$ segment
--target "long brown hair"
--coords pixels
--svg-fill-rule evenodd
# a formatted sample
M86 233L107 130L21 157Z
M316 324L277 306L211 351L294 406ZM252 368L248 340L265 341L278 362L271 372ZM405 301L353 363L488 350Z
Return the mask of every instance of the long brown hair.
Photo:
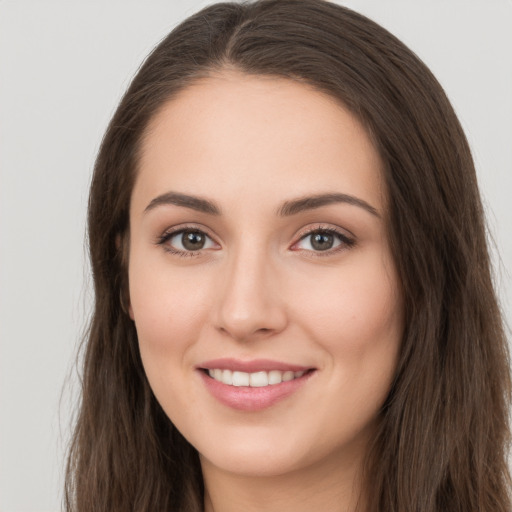
M128 88L105 134L95 166L89 201L88 231L95 292L95 308L85 345L81 402L68 462L65 499L67 511L202 511L204 487L197 453L174 427L153 396L142 367L134 325L126 313L128 218L130 197L137 169L139 150L146 127L160 107L190 83L226 66L246 73L284 77L306 83L342 102L362 121L379 152L384 165L389 207L389 235L405 303L405 328L396 377L380 415L379 430L368 454L364 477L369 512L428 512L455 511L510 512L509 479L506 456L509 439L508 416L511 390L507 344L492 282L482 209L471 154L463 131L443 90L424 64L404 45L384 29L356 12L322 0L264 0L246 4L215 4L179 24L151 53Z

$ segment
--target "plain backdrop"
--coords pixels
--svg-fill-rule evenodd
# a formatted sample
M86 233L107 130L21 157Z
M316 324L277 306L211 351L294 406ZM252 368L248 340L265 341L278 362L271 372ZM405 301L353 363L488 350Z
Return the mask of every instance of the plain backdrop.
M192 0L134 0L58 1L0 0L0 471L0 512L36 512L61 510L64 455L77 388L74 359L91 304L90 277L86 258L85 219L88 188L94 158L103 132L117 102L145 55L176 23L211 2ZM508 322L512 324L512 211L510 193L512 186L512 2L508 0L348 0L342 3L381 23L413 49L435 73L454 105L472 146L491 232L497 249L493 249L499 293Z

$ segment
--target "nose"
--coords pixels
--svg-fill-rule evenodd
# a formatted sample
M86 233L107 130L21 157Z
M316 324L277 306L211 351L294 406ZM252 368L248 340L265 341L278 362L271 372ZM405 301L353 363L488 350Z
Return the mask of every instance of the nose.
M226 267L219 277L222 282L217 303L215 323L218 330L238 341L248 341L256 339L265 338L282 331L287 326L287 317L284 298L280 286L279 271L262 250L258 253L249 250L235 255L226 262Z

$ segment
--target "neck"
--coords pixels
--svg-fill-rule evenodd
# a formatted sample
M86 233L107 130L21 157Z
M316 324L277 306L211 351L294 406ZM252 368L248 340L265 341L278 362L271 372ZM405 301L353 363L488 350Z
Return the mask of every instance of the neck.
M205 486L205 512L309 512L313 511L332 512L363 512L365 508L361 490L361 464L340 465L340 458L333 456L331 461L324 461L320 464L279 475L248 475L229 472L215 466L208 460L201 458L201 463Z

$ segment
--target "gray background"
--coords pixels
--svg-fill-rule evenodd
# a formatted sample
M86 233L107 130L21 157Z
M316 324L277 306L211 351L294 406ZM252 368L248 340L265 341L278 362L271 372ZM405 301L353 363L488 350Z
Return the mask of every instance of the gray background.
M78 384L72 366L91 303L90 280L86 259L84 222L91 168L105 126L129 80L147 53L178 21L210 2L165 0L52 1L0 0L0 512L60 511L63 459ZM497 283L507 321L512 324L511 304L512 290L512 209L508 191L512 190L512 2L508 0L357 0L342 2L383 24L413 49L432 68L456 108L473 149L491 230L499 252L493 250L497 271Z

